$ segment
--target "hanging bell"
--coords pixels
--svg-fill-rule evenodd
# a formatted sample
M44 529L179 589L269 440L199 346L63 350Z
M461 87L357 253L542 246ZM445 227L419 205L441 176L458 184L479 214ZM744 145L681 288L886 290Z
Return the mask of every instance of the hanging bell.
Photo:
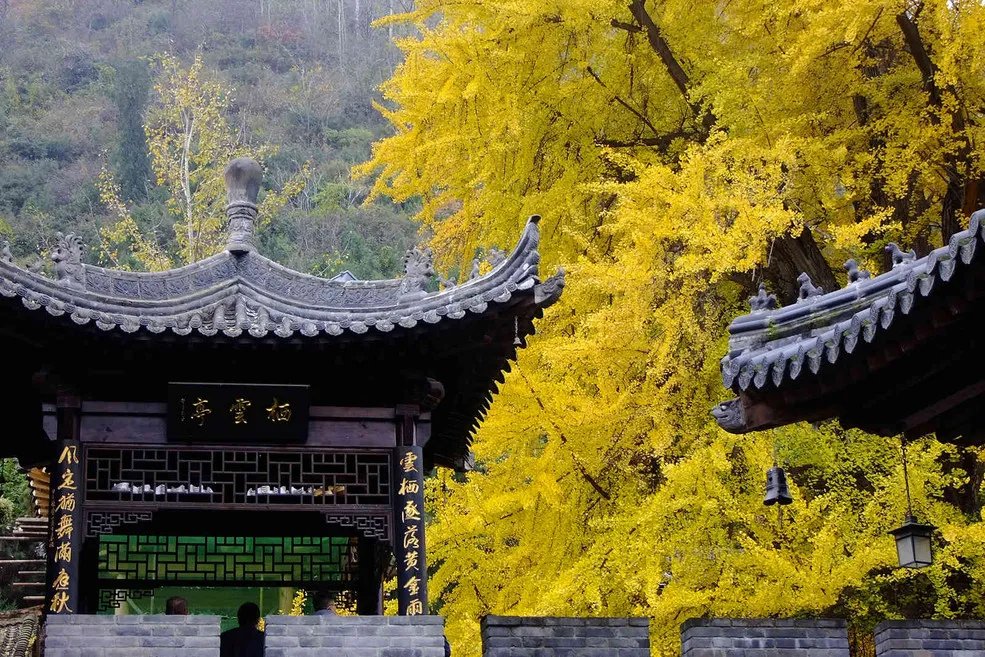
M774 504L787 505L792 503L792 498L790 494L784 470L775 465L767 471L767 479L766 494L764 498L764 504L770 506Z

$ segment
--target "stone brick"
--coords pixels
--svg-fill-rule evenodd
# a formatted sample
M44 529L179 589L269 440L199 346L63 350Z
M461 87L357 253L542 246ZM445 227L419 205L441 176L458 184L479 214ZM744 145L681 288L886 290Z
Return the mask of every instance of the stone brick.
M323 657L327 654L337 657L443 657L444 651L443 619L437 616L393 617L378 616L346 617L321 616L299 617L271 616L266 619L267 636L265 657Z
M876 626L875 631L876 657L971 657L985 654L985 621L927 620L904 620L902 621L886 621Z
M486 616L481 623L484 657L649 657L649 620L644 618L586 618Z
M847 622L839 619L691 619L682 624L681 639L682 657L848 657Z

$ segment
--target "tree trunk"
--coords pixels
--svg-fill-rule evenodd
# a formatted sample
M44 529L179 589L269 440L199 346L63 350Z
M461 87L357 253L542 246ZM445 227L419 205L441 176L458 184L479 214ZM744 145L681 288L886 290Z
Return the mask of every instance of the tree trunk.
M765 274L766 279L770 282L781 303L788 304L797 298L800 285L796 278L802 273L808 273L813 283L827 292L837 289L839 285L832 271L824 257L809 228L805 227L798 237L788 236L776 239L772 246Z
M338 8L338 47L339 67L344 69L344 4L345 0L338 0L337 6Z

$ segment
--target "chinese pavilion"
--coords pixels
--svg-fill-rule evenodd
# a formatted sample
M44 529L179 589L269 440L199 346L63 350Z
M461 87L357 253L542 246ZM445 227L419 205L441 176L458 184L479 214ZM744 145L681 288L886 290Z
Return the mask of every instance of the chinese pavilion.
M752 312L732 321L728 352L721 363L724 384L738 395L712 410L720 426L733 433L744 433L801 421L816 421L837 417L843 426L886 436L918 437L933 432L940 439L981 444L985 430L985 382L980 365L985 359L981 328L985 324L985 210L972 215L969 228L952 236L947 245L919 258L891 244L887 247L893 262L892 269L874 278L848 260L846 287L824 293L801 274L799 299L782 309L763 288L751 300Z
M37 485L48 524L45 609L49 613L91 613L162 586L286 586L330 588L361 613L380 613L383 574L396 569L400 614L428 613L422 476L435 465L466 471L471 465L470 436L543 310L559 298L564 284L563 272L542 281L538 273L538 217L530 218L512 254L491 250L490 270L457 283L439 280L428 249L407 252L402 279L361 281L346 273L327 280L290 270L258 254L254 236L261 171L254 161L240 158L228 166L228 245L222 253L176 270L146 273L116 271L84 264L81 240L59 234L51 275L17 266L6 247L0 253L0 331L3 335L6 392L0 399L5 425L0 454L46 470L47 481Z

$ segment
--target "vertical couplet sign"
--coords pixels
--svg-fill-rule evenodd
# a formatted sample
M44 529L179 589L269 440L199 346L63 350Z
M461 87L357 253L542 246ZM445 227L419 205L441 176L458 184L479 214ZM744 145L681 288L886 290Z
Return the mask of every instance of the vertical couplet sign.
M395 448L394 483L396 490L394 497L394 516L395 534L394 539L398 595L398 614L403 615L420 615L428 613L427 587L427 575L424 527L423 462L422 449L418 446L403 446Z
M78 613L78 579L81 538L80 514L81 504L81 450L78 440L63 440L58 442L58 454L51 482L51 505L50 536L51 544L49 570L48 612L56 614Z

